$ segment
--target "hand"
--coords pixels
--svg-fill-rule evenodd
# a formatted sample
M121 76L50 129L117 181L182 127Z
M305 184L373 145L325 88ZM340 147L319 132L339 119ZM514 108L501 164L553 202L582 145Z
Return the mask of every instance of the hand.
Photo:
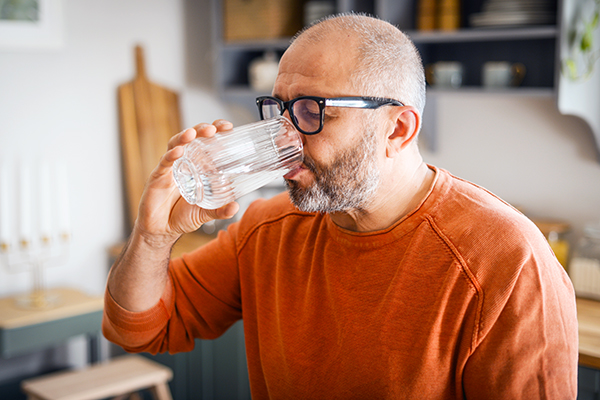
M143 192L134 229L146 239L152 241L155 246L170 246L183 234L197 230L203 224L215 219L227 219L233 217L239 209L239 205L233 202L214 210L207 210L188 203L181 196L173 178L172 169L174 162L185 154L183 146L189 143L197 137L212 137L218 132L232 129L232 124L224 120L217 120L212 125L204 123L183 131L169 139L167 152L163 155L158 165L150 175Z

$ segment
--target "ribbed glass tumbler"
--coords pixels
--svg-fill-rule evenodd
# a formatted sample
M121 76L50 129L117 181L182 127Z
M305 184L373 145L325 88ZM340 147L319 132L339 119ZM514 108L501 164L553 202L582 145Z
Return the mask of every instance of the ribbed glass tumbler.
M173 172L175 182L183 198L189 203L208 209L218 208L269 183L301 165L303 158L303 148L301 136L287 118L282 116L237 127L209 138L198 138L186 145L183 156L174 163Z

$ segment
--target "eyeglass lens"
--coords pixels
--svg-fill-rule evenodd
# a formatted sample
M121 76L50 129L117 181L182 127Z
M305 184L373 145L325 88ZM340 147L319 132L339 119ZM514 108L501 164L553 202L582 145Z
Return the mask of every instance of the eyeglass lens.
M315 132L319 130L321 121L321 110L319 104L314 99L298 99L291 104L290 115L299 129L307 133ZM267 119L281 115L283 111L280 103L270 99L266 99L263 101L262 108L263 118Z

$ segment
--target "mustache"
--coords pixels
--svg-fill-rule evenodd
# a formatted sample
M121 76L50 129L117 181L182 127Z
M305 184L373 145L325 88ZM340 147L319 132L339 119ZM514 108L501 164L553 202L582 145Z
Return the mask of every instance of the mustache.
M319 172L319 169L317 165L313 159L307 156L305 156L303 162L304 166L315 175Z

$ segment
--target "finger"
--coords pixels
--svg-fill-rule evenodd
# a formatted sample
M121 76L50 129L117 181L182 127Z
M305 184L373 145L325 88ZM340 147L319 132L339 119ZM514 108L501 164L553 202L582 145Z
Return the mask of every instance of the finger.
M238 203L236 202L232 202L227 204L216 210L216 212L218 219L229 219L231 218L239 211L240 207Z
M170 150L177 146L184 145L192 141L196 136L196 130L189 128L175 135L170 138L168 144L167 149Z
M222 119L218 119L213 122L213 125L218 129L216 130L220 132L223 131L230 130L233 128L233 124L229 121Z
M195 126L194 125L194 129L196 133L196 137L212 137L217 132L217 128L214 125L206 123L202 123Z
M176 160L183 156L184 150L182 146L177 146L167 151L167 152L162 156L156 169L156 172L160 174L167 172L169 172L173 165Z

